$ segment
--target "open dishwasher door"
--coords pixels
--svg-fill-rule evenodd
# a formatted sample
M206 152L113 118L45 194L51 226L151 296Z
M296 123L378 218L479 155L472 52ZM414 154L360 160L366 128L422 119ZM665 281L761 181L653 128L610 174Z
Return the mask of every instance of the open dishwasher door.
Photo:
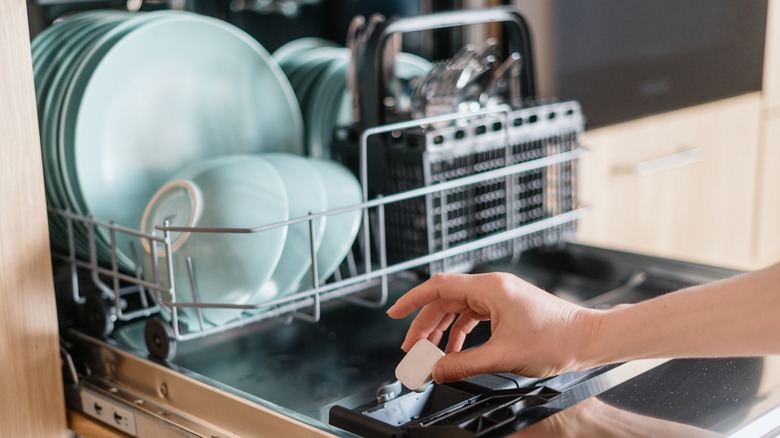
M93 411L95 397L133 413L139 436L143 427L196 436L308 436L316 434L379 436L450 436L452 424L462 424L464 436L504 436L594 399L620 410L721 433L735 432L775 407L780 400L780 357L636 361L540 380L507 374L487 375L455 384L435 385L423 394L387 391L395 367L404 354L399 348L409 323L388 319L383 309L369 310L334 301L317 324L273 321L185 343L174 360L166 364L149 358L144 346L141 322L118 328L109 339L101 340L72 331L65 335L67 350L74 363L68 388L70 406L98 418ZM558 296L597 307L635 302L684 287L735 275L735 271L569 244L559 250L526 251L517 263L494 264L485 268L512 272ZM475 421L455 421L437 435L436 423L420 431L417 415L450 412L491 395L524 394L537 389L531 404L504 406L498 427L473 428ZM400 277L391 282L390 302L417 283L415 279ZM468 340L470 346L482 342L489 336L489 327L481 324ZM403 403L409 407L406 411L396 408Z

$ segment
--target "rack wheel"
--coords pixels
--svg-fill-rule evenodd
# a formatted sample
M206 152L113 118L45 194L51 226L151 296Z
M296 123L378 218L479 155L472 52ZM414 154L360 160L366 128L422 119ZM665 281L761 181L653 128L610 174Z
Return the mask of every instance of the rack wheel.
M177 346L172 327L160 318L156 316L147 319L144 331L145 342L149 352L152 357L166 361L172 360L176 354Z
M113 307L109 307L105 301L95 294L88 294L82 307L81 323L89 333L102 338L106 337L113 331L114 325L114 314L115 310Z

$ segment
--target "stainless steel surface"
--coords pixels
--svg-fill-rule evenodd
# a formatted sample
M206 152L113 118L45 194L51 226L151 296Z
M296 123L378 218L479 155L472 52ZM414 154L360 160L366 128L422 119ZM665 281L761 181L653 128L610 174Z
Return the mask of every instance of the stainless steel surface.
M143 353L122 347L111 341L103 342L71 330L67 336L78 355L82 376L79 385L66 385L66 396L69 406L77 408L81 405L80 392L82 388L97 392L104 396L123 403L148 421L147 433L138 436L165 436L234 437L269 436L304 437L337 435L346 437L351 435L291 411L271 404L254 396L171 364L163 365L147 359Z

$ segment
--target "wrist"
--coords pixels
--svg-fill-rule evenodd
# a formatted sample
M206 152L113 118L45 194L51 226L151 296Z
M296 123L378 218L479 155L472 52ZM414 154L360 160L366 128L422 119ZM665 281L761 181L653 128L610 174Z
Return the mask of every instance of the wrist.
M614 308L607 310L583 309L582 340L581 346L574 359L575 362L574 369L579 370L584 370L607 364L612 362L610 357L614 352L615 346L611 345L609 329L610 320L619 309Z
M622 304L607 310L591 310L591 326L590 337L583 347L581 354L581 369L587 369L603 365L625 362L632 360L665 356L659 355L655 345L655 335L662 331L659 327L651 329L648 324L648 311L644 302L636 304ZM653 332L648 336L648 331Z

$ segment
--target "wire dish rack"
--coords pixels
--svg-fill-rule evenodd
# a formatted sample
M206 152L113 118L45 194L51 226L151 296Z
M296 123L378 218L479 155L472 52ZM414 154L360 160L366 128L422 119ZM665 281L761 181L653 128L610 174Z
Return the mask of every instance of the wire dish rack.
M386 305L390 276L416 270L462 270L475 264L519 253L523 249L558 243L574 230L575 221L587 213L587 208L578 208L576 197L576 162L584 153L578 142L585 121L576 102L546 104L514 111L505 107L473 113L448 115L386 125L364 131L360 141L361 184L368 185L367 145L370 137L400 132L410 141L389 160L388 173L394 175L395 193L371 199L359 204L253 228L239 229L194 228L162 226L150 235L105 221L60 210L50 210L51 214L60 215L68 226L68 254L54 254L69 267L74 302L83 305L82 315L97 334L108 335L116 321L127 321L159 312L167 318L149 317L145 330L147 347L153 356L170 360L175 356L176 343L206 336L272 318L295 318L317 323L324 301L343 299L362 306L377 307ZM294 294L255 305L226 304L203 302L195 281L197 260L188 259L188 278L173 277L171 234L180 232L203 233L258 233L302 222L308 223L311 237L316 219L355 210L362 211L362 226L352 252L344 266L330 281L320 285L315 274L311 285ZM151 272L142 272L136 251L131 251L138 267L133 274L120 271L116 256L116 234L125 233L148 242L153 254L162 249L165 265L152 264ZM242 309L250 312L224 325L213 326L203 321L203 308ZM97 262L97 228L105 228L111 242L112 266L102 266ZM77 257L72 230L77 223L89 231L89 260ZM195 296L191 303L177 300L176 283L187 281ZM425 150L410 160L404 148L424 139ZM196 314L195 323L184 324L180 315L183 309ZM318 271L314 239L309 239L313 272ZM97 285L97 295L80 290ZM447 127L435 129L421 128L446 123ZM88 273L89 286L79 271ZM173 278L169 284L160 278Z
M336 131L333 154L359 176L363 192L362 203L252 228L202 228L158 226L153 233L145 233L96 218L50 208L50 214L66 225L67 243L53 253L64 269L59 281L69 284L65 298L74 306L78 325L95 335L108 336L116 324L146 317L145 342L151 356L168 361L174 357L179 343L274 318L319 322L323 303L338 299L367 307L383 307L388 299L388 283L393 276L470 270L480 263L518 255L522 250L565 242L575 230L575 222L589 211L577 203L577 160L585 153L579 144L585 121L577 101L541 102L535 99L528 32L523 19L513 11L499 9L473 13L450 13L397 20L378 25L375 33L366 37L367 44L353 44L353 68L368 77L354 82L368 84L359 96L354 88L356 124ZM496 105L474 111L390 123L379 115L385 91L381 67L386 44L392 34L484 22L508 22L516 50L524 55L528 69L521 84L525 99L523 107ZM187 276L178 279L174 274L172 237L179 233L259 234L302 222L308 224L312 284L302 285L298 292L257 304L230 304L205 302L196 282L198 259L186 258ZM331 278L321 284L316 254L315 223L319 218L359 211L362 224L350 253ZM122 270L118 259L117 235L133 239L129 252L135 267L133 273ZM204 309L231 309L241 316L215 327L204 319ZM109 237L110 265L99 263L98 248L105 249L105 236ZM163 254L144 266L138 247L149 248L151 254ZM177 290L184 283L192 292L192 300L184 300ZM77 237L87 235L87 252L83 246Z

